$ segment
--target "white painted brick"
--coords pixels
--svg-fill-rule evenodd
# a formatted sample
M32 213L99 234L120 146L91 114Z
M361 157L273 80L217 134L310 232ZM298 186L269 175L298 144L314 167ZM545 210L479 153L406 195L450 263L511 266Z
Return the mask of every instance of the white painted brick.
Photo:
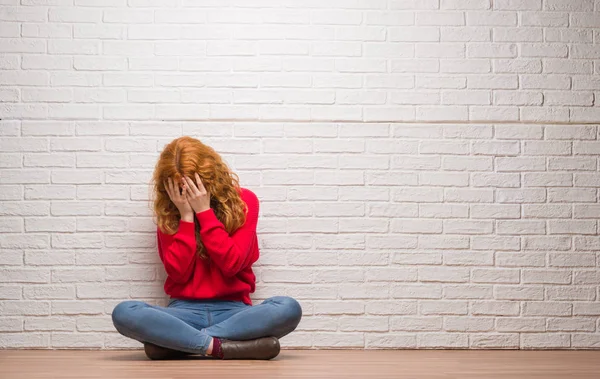
M451 188L447 188L444 192L444 200L450 202L485 203L489 203L493 202L493 189L467 189Z
M597 213L599 209L598 205L585 204L587 205L579 205L575 204L573 208L574 208L574 218L596 218ZM567 206L569 205L564 205Z
M494 296L496 299L505 300L544 300L544 288L540 286L524 286L508 285L506 286L499 286L495 287Z
M597 316L599 313L598 304L594 302L592 303L574 303L573 310L573 315L590 316ZM562 315L558 315L556 316L560 316ZM581 346L576 346L579 347Z
M572 218L571 205L553 204L544 204L540 205L534 204L527 204L523 206L523 218Z
M596 284L600 283L600 278L597 272L595 271L576 271L574 272L573 283L576 284Z
M549 234L595 234L596 230L596 221L578 220L549 220L548 225L549 229L548 230Z
M464 283L469 281L469 268L447 267L425 267L423 268L419 268L418 275L418 280L421 282L455 282Z
M416 77L416 88L435 89L439 89L443 88L452 89L462 89L466 87L467 82L465 78L455 77L447 78L440 76L420 76L420 75Z
M492 219L508 218L510 219L519 218L521 213L519 205L505 204L475 204L470 206L470 214L472 218L483 219L489 218ZM487 175L486 173L481 175Z
M314 346L324 348L342 348L363 347L365 343L364 340L364 333L343 333L345 334L317 332L319 333L314 333Z
M403 92L392 92L391 96L391 100L393 103L406 105L437 104L440 102L440 94L433 92L423 92L405 91Z
M524 177L524 187L571 187L573 184L573 174L569 173L560 172L546 173L541 173L534 172L530 173L525 173L523 177ZM534 154L537 155L544 155L542 154Z
M365 43L364 50L364 56L370 58L370 57L381 58L410 58L414 56L414 50L413 46L407 45L402 45L384 42L369 42Z
M32 39L2 38L0 41L0 52L5 53L45 53L46 47L46 42L41 39Z
M563 318L552 318L548 320L548 331L568 331L575 332L579 331L586 332L591 332L595 331L595 322L593 319L583 318L571 318L567 319Z
M570 316L572 311L573 306L571 304L563 302L553 302L546 301L542 302L523 302L523 315L528 316Z
M425 315L466 315L467 313L468 303L459 301L421 301L419 309L420 314ZM454 317L450 319L469 319L466 317ZM445 318L445 329L449 330L446 322L447 322L449 318Z
M409 120L415 120L415 112L414 108L410 107L402 107L396 106L393 107L365 109L365 113L363 117L364 121L388 121L392 120L396 121ZM339 117L336 119L340 119L343 117Z
M441 253L434 253L436 252L428 253L424 253L413 252L409 253L398 253L394 255L393 260L394 263L409 265L430 264L440 264L442 260Z
M544 72L552 74L591 74L593 71L592 66L592 62L584 61L573 61L569 59L546 59L544 62Z
M397 59L391 61L391 72L394 73L435 73L439 71L439 61L434 59Z
M471 43L467 45L467 57L472 58L515 58L517 55L517 45L510 43ZM497 86L492 88L498 88Z
M493 64L493 71L496 73L510 73L527 74L525 73L536 74L542 72L542 62L537 59L496 59Z
M545 171L546 163L544 158L530 157L500 157L495 159L496 166L498 171L505 172L510 172L517 171L515 172L528 171Z
M600 20L595 13L573 13L571 17L571 26L577 27L590 28L598 27L600 24Z
M526 57L549 57L566 58L568 55L568 49L567 45L561 44L542 44L537 43L533 44L521 44L521 56Z
M569 284L571 281L571 274L569 271L547 270L523 270L523 283L530 284Z
M14 317L10 318L8 317L6 318L2 318L0 321L0 330L4 332L16 332L23 331L23 320L20 318Z
M542 0L498 0L494 2L494 9L503 10L542 10Z
M467 27L441 27L441 41L458 42L482 42L491 41L491 28L485 27L474 27L471 26Z
M590 11L594 9L593 1L589 0L578 0L567 3L565 3L559 0L548 0L544 5L544 9L548 10L557 11Z
M492 232L493 226L492 221L478 221L456 220L452 221L446 220L444 226L444 232L447 234L464 234L468 235L475 234L488 234Z
M477 252L477 254L473 254L470 252L465 252L457 251L459 252L444 253L444 263L448 265L465 265L470 266L487 265L491 265L493 261L493 257L492 253Z
M596 295L594 289L589 287L577 287L571 286L569 287L552 287L548 288L547 295L548 300L568 301L591 301L596 299Z
M372 74L366 75L365 82L365 88L391 88L395 89L408 88L414 88L414 80L412 76L405 75L389 74Z
M14 103L19 101L19 91L15 89L3 89L1 90L0 91L0 100L4 102L9 102Z
M549 12L541 12L521 12L521 22L522 26L537 26L554 27L558 27L562 26L565 27L569 25L569 13Z
M17 22L3 22L3 28L0 32L0 37L19 37L21 34L20 27L21 27L19 23Z
M392 27L388 29L389 36L389 40L393 42L432 42L439 41L440 37L440 33L439 28L426 26L413 26L409 27Z
M567 348L571 346L570 336L567 334L551 333L553 334L526 334L522 335L521 340L521 344L522 348L528 349L551 348Z
M508 317L499 318L496 322L498 332L542 332L546 331L545 319L541 318L526 318Z
M441 8L444 9L489 9L491 5L488 0L441 0Z
M530 27L526 28L510 28L493 28L493 40L501 42L540 42L543 40L542 29Z
M472 335L470 338L471 348L480 349L513 349L518 348L519 344L519 334L514 334L504 333L502 334L486 334Z
M49 344L50 336L48 333L4 333L0 339L0 343L4 346L13 346L16 348L48 348Z
M465 106L432 106L428 107L422 106L424 107L418 107L416 115L417 120L428 121L464 121L468 119L468 108Z
M456 286L447 285L444 289L444 297L448 299L487 299L492 298L492 286L478 285L454 285Z
M425 237L419 239L419 247L425 249L465 249L469 247L469 239L464 236L442 236L433 235Z
M515 12L482 11L467 11L466 14L466 25L485 26L517 26L517 13Z
M474 106L470 108L470 120L475 121L481 122L495 120L510 121L514 121L518 120L519 116L517 107L510 107Z
M543 130L542 126L528 125L522 125L517 128L511 126L497 125L495 128L495 132L496 138L503 139L541 139L543 135Z
M0 68L5 69L16 69L19 67L20 63L20 57L16 55L4 54L0 57Z
M507 91L498 91L494 93L494 104L503 105L542 105L544 98L542 92L531 92L525 91L521 92Z
M519 250L520 245L520 241L518 237L504 236L495 236L491 237L487 236L473 236L472 239L471 245L474 250L487 250L491 249L496 250L506 250L510 251Z
M401 317L392 317L390 320L390 330L393 331L420 331L418 332L435 331L442 329L442 317L408 317L405 316Z
M591 203L596 202L596 190L589 188L574 188L570 189L564 188L548 188L548 200L552 203L565 203L569 202L586 203Z
M475 90L471 91L442 91L442 99L441 103L451 105L487 105L491 104L491 94L487 91L478 91Z
M518 235L539 234L545 234L546 228L545 222L541 221L525 220L501 220L497 222L497 234L514 234Z
M536 237L523 237L523 250L569 250L571 245L571 241L569 237L540 236Z
M562 75L550 75L544 74L542 75L522 75L520 79L522 88L527 89L567 89L570 87L571 79L570 77Z
M420 216L424 217L439 218L467 218L469 211L468 206L463 204L419 204L419 212Z
M417 344L415 335L403 334L387 333L383 334L379 333L377 334L366 334L365 337L366 343L365 347L368 349L410 348L416 348Z
M474 283L494 283L511 284L515 284L519 283L520 279L520 274L519 270L513 269L472 269L471 280Z
M418 347L423 348L464 348L468 347L468 340L467 335L458 335L435 333L423 333L417 335L417 341Z
M467 173L451 173L429 172L424 172L419 174L419 178L418 182L422 185L433 186L455 186L464 187L468 186L469 178Z
M600 239L596 237L582 236L578 236L574 238L574 240L575 250L579 250L588 251L597 250L598 246L600 246Z
M472 74L479 73L489 73L491 70L490 60L486 59L466 59L462 60L456 59L446 59L441 62L440 67L440 71L447 74L466 73Z
M596 170L597 163L595 158L581 157L552 157L548 159L548 169L552 171L592 171Z
M551 42L572 42L579 43L592 42L593 38L592 32L590 29L568 28L547 28L545 36L546 41Z
M438 26L443 25L465 25L464 16L462 12L446 11L431 11L429 12L417 12L415 15L415 19L416 25Z
M595 265L595 258L594 254L584 253L551 253L549 259L550 266L555 267L590 267Z

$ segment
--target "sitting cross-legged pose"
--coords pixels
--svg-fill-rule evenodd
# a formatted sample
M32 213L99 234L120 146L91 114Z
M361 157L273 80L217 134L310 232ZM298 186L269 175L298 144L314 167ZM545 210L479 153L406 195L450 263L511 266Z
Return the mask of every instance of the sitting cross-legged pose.
M158 252L167 274L164 289L170 299L166 307L130 300L119 303L112 312L113 323L118 332L143 343L146 354L150 359L169 359L194 354L223 359L273 359L280 351L279 339L296 329L302 316L302 308L295 299L284 296L272 297L257 305L253 305L249 295L255 291L255 276L251 266L260 257L256 230L259 210L259 200L253 192L239 185L239 177L231 171L215 150L196 139L185 136L174 140L166 146L160 155L153 176L154 211L156 218Z

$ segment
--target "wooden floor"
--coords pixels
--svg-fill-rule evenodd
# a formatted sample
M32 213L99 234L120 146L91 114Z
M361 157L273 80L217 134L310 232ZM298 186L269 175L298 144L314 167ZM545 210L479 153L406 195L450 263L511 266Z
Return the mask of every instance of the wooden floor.
M434 378L438 379L459 378L463 379L532 378L541 379L564 378L569 379L590 378L600 378L600 351L415 351L293 351L285 350L273 361L217 361L194 357L189 359L172 361L149 361L141 350L115 351L31 350L0 350L0 379L39 379L43 378L84 379L91 378L114 379L142 378L149 379L221 379L234 378L238 379L293 378L368 378Z

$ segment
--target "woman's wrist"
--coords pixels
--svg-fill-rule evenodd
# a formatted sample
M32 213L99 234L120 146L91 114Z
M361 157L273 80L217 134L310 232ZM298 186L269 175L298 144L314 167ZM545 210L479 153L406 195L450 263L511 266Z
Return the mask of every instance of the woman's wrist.
M182 221L189 222L194 222L194 213L185 213L187 214L182 214L181 219Z
M197 214L200 213L207 211L211 209L210 207L206 207L208 208L204 208L194 212Z

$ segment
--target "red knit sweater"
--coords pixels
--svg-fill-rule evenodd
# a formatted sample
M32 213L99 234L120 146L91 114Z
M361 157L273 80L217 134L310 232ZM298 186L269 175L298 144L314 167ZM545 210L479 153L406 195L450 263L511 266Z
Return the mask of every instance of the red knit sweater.
M240 301L252 305L249 294L255 291L255 279L251 266L259 258L259 251L256 231L259 211L259 200L253 192L241 187L241 199L249 206L245 223L229 236L224 226L217 218L212 208L195 214L200 226L200 237L206 249L208 259L201 259L196 252L195 223L180 220L178 231L174 235L165 234L157 227L158 251L168 276L164 285L165 292L173 298L190 299L215 299Z

